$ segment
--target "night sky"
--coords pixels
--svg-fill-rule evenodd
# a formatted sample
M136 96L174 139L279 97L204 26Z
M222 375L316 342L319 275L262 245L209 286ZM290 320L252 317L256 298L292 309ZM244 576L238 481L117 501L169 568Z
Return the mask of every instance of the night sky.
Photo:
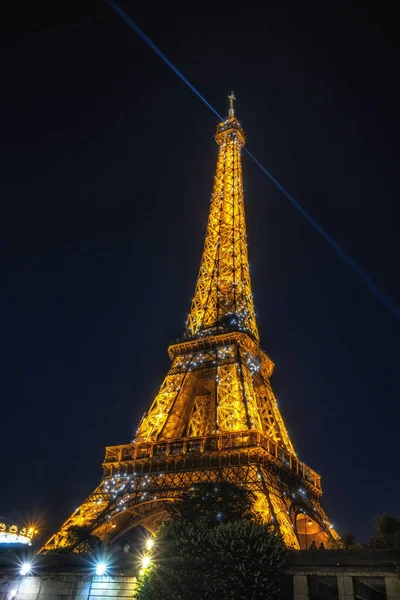
M170 364L166 346L183 332L200 262L217 153L213 138L218 119L104 2L96 2L19 5L9 19L2 20L1 222L1 404L0 516L9 519L39 518L43 535L50 534L101 480L104 446L130 442L137 423L155 395ZM262 15L255 4L244 3L235 11L228 2L207 5L125 1L122 6L220 113L227 115L229 90L235 90L237 114L248 137L247 147L395 302L400 305L399 264L399 57L395 17L384 9L348 7L350 2L265 2ZM322 475L324 508L338 530L352 530L361 542L368 540L374 516L386 512L399 516L399 322L257 167L246 154L243 163L251 274L262 347L277 365L271 381L298 456Z

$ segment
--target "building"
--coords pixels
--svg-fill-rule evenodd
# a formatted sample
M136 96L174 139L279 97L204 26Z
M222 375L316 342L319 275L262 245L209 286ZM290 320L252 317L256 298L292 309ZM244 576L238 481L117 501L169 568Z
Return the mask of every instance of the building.
M312 541L328 544L338 537L321 504L321 477L297 457L270 383L275 364L261 348L252 293L248 258L241 157L245 136L234 110L232 92L228 119L218 124L215 138L219 150L203 254L192 303L183 336L168 348L172 363L156 396L139 424L134 438L130 443L107 448L103 464L104 477L98 486L42 548L42 552L68 545L68 528L85 525L104 541L113 542L132 528L140 525L154 532L166 515L166 505L177 500L182 491L198 483L226 480L250 489L257 498L254 509L266 521L271 521L282 536L288 548L308 548Z

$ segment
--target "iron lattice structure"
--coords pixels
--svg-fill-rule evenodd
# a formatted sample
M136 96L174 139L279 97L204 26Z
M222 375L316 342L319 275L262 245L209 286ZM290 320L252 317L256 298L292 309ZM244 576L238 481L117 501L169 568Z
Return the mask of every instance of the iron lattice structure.
M103 465L104 478L95 490L50 539L40 551L65 546L68 528L74 525L89 525L95 534L111 542L133 527L141 525L154 532L165 517L166 503L175 501L181 493L196 483L226 480L244 486L255 493L257 500L254 508L265 520L273 520L289 548L307 547L311 539L327 541L338 538L319 503L322 494L320 477L297 458L270 384L274 364L260 347L249 272L241 161L241 150L245 142L245 135L234 113L232 93L228 119L218 125L216 135L219 152L203 255L191 308L183 338L169 347L172 364L153 402L139 424L135 438L130 444L108 447Z

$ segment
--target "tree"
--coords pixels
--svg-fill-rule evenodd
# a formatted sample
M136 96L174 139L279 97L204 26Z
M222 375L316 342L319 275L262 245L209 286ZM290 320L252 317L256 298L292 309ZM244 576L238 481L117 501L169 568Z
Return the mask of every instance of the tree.
M234 520L211 528L208 523L191 523L183 520L177 522L171 521L162 527L156 539L153 555L153 565L139 577L138 600L215 600L264 599L273 600L279 597L278 579L280 570L285 560L286 550L281 539L269 525L259 522L244 520Z
M273 600L278 597L278 580L280 569L285 560L286 552L282 539L271 525L257 520L252 511L254 497L252 493L243 488L227 482L195 485L181 496L181 500L169 507L170 521L163 524L157 536L152 555L152 565L143 570L139 578L138 600L209 600L264 599Z
M375 518L374 525L374 530L369 544L370 548L377 549L381 549L400 550L400 520L395 517L388 515L382 515Z
M252 509L255 498L253 494L244 488L228 482L197 484L193 486L181 496L180 501L169 504L167 509L171 518L176 522L202 523L207 526L214 526L242 519L252 520L254 517Z
M347 550L348 549L355 546L356 544L355 537L352 533L348 532L343 532L340 539L343 548Z
M359 550L367 547L364 543L364 545L356 541L355 537L352 533L348 532L343 532L339 539L332 539L327 541L326 548L329 550Z
M92 553L100 547L102 541L97 536L93 535L90 526L81 526L75 525L68 528L66 537L67 545L66 552L68 549L80 553Z

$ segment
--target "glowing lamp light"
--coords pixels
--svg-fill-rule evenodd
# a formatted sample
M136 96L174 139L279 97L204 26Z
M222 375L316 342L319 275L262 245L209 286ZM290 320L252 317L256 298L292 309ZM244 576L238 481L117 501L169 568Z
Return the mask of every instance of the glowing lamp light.
M105 575L106 571L107 571L107 567L106 563L102 562L98 562L96 566L96 575L101 576Z
M146 541L145 545L146 549L150 551L153 548L154 544L154 539L152 538L148 538Z
M19 572L21 576L24 576L29 575L32 569L32 564L29 562L24 562L21 566Z
M149 556L148 557L147 555L142 558L142 568L145 569L149 567L150 565L151 560Z

